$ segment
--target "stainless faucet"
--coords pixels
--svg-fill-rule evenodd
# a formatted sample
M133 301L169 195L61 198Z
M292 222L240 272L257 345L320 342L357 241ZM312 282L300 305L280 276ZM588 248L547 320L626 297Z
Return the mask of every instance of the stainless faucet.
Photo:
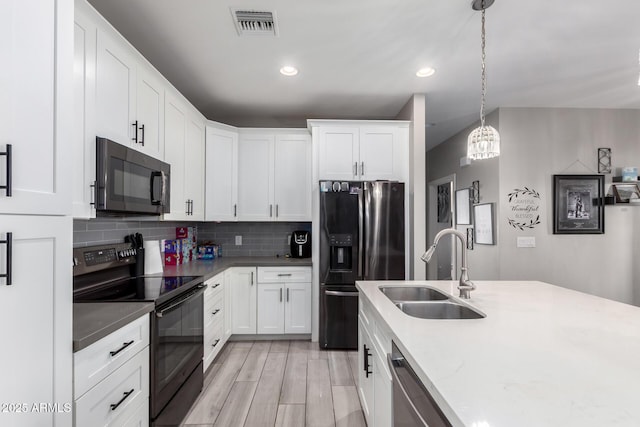
M459 296L464 299L470 299L470 292L476 289L476 286L469 279L468 275L467 260L466 236L461 232L452 228L442 230L436 234L433 245L422 255L421 259L426 263L431 259L435 251L437 245L441 237L448 234L452 234L458 237L462 244L462 260L461 271L458 288L460 292Z

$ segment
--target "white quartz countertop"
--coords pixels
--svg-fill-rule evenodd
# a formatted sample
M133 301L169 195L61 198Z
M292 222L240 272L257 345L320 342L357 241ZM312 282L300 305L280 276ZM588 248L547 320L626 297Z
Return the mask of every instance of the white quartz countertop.
M584 427L640 426L640 308L539 282L476 281L477 288L466 302L486 314L487 318L471 320L430 320L411 317L400 311L377 287L383 285L430 285L457 296L457 281L402 281L356 282L362 298L368 300L394 334L393 339L453 425L474 427L577 426Z

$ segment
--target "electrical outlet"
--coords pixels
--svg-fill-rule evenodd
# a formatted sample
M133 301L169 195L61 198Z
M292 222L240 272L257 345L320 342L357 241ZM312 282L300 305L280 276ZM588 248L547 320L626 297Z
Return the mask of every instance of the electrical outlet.
M536 242L535 237L529 236L525 236L523 237L517 237L517 247L520 248L535 248L536 246Z
M242 244L242 236L240 235L236 235L235 238L235 245L237 246L241 246Z

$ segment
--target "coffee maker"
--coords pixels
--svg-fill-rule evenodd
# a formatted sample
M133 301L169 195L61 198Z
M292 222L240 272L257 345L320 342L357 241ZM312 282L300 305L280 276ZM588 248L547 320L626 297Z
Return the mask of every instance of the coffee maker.
M311 258L311 232L302 230L293 231L291 236L290 249L292 258Z

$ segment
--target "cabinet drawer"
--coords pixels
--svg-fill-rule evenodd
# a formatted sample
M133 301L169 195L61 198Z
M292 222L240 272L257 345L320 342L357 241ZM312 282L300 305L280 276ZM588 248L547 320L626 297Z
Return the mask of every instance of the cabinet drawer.
M215 321L223 321L224 317L224 295L220 294L218 295L214 295L211 300L205 301L204 308L204 324L205 328L208 328L208 325Z
M148 412L149 384L149 348L145 347L144 349L131 358L119 368L96 386L75 401L75 426L110 425L122 425L137 410L140 405L147 405Z
M143 316L74 354L74 395L78 398L117 369L133 356L149 345L149 314Z
M124 419L123 424L115 423L114 421L113 426L117 426L122 425L122 427L149 427L149 403L147 398L138 408L132 411L130 416L126 420L126 416L121 417Z
M207 286L204 296L205 300L209 297L219 293L222 293L224 289L224 273L221 273L204 282Z
M311 267L258 267L258 283L276 283L299 282L311 282Z
M223 346L226 341L224 339L224 330L222 322L216 321L213 324L211 329L205 330L204 343L204 361L203 368L205 371Z

